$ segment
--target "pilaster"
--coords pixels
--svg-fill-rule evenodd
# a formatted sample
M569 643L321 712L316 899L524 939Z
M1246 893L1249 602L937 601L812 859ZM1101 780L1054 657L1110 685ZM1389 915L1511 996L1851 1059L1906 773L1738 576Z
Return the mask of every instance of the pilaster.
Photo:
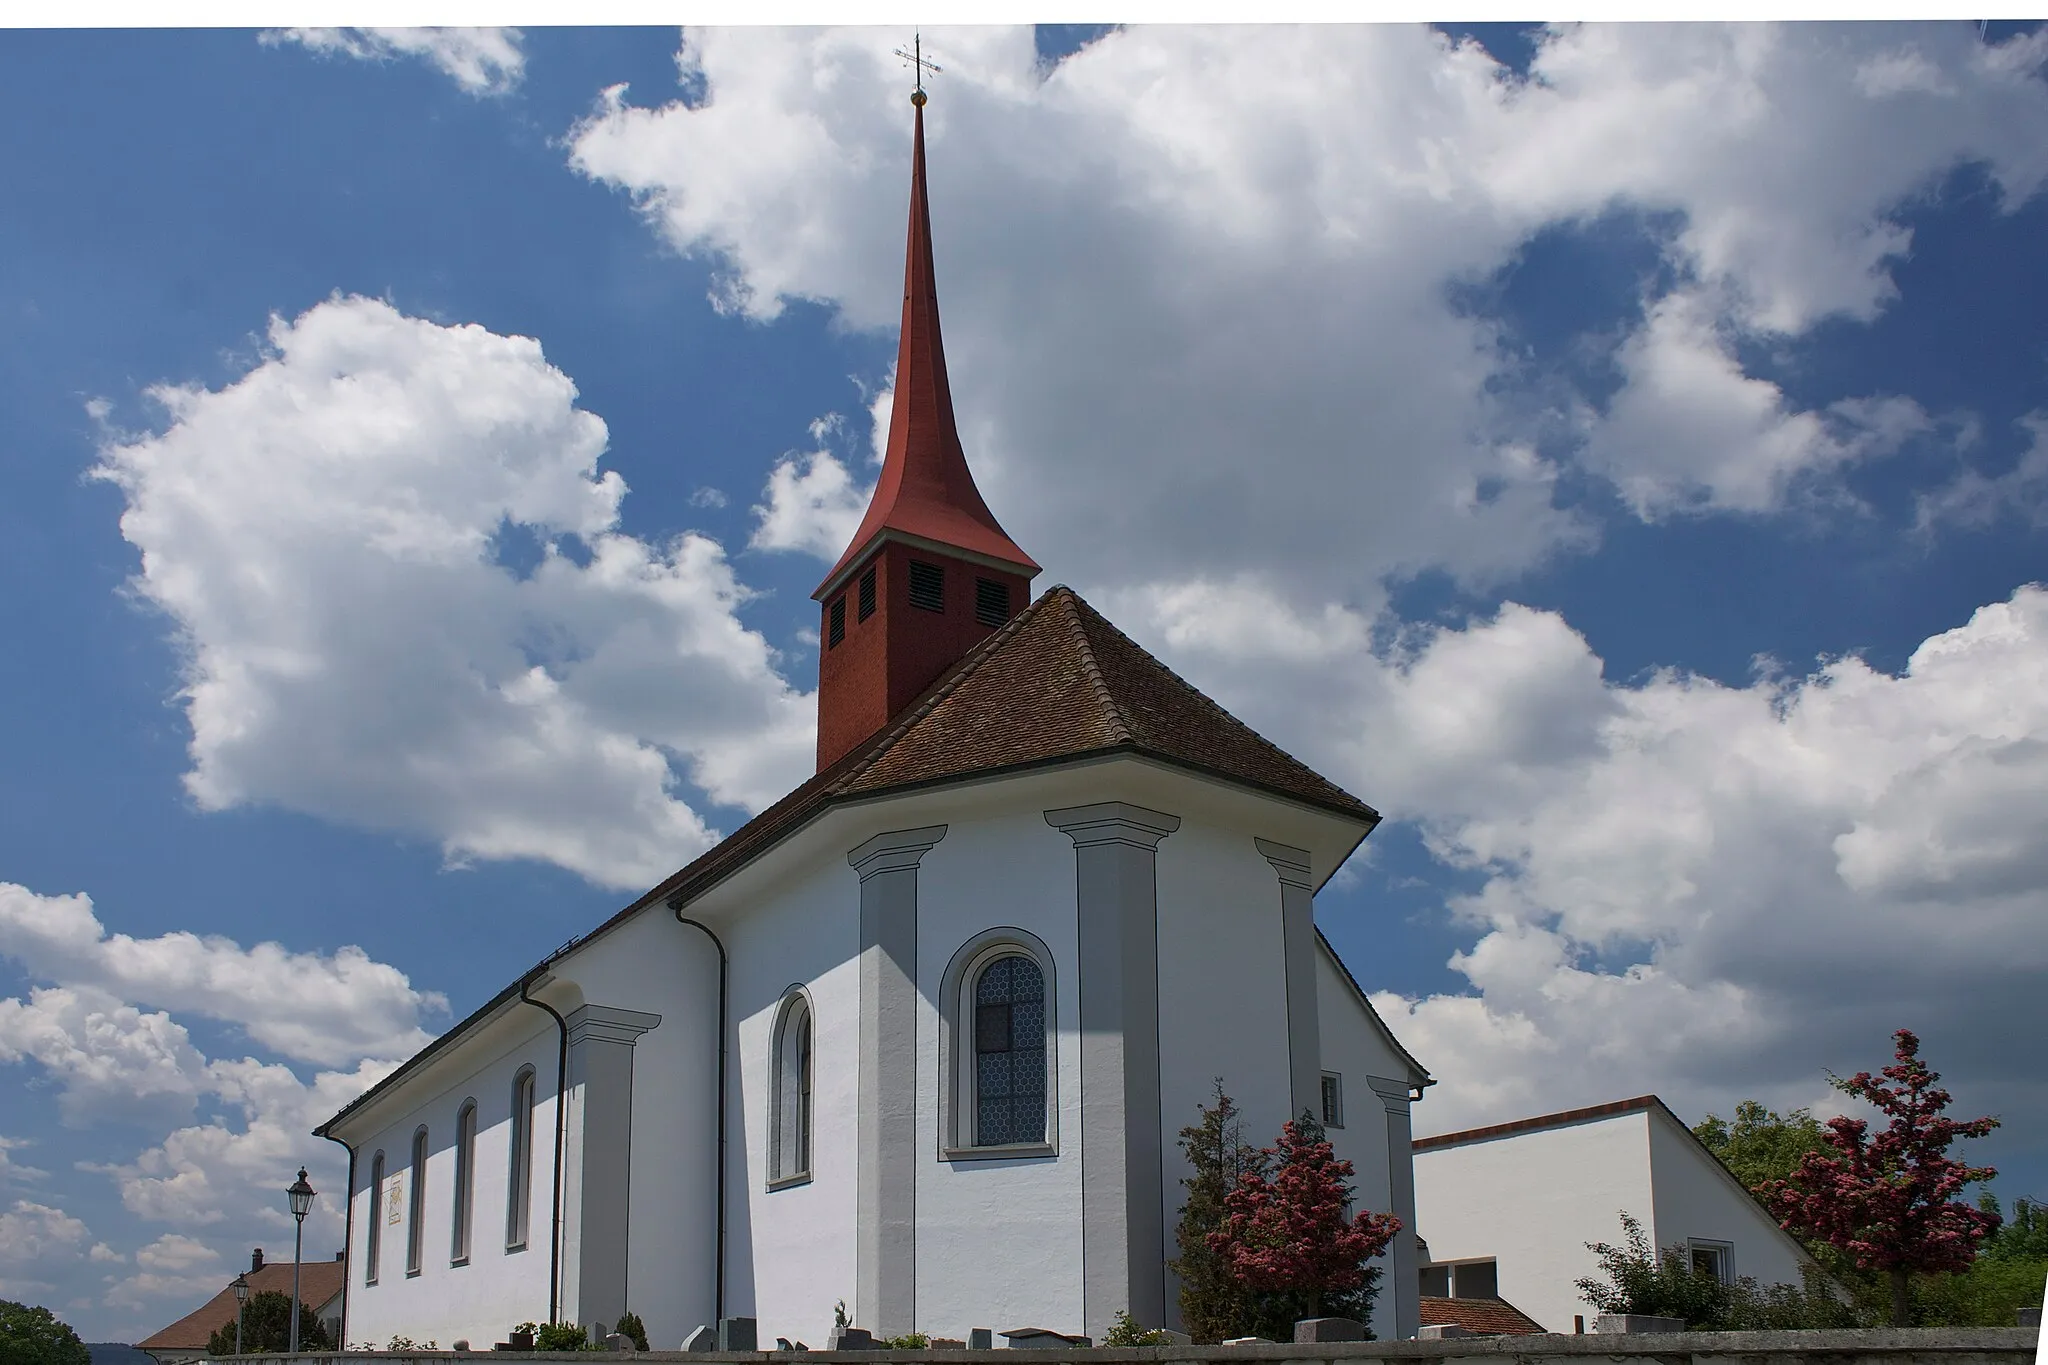
M563 1168L562 1310L565 1319L587 1326L612 1323L627 1310L631 1197L630 1186L634 1050L637 1037L660 1024L660 1015L588 1003L567 1015L567 1073Z
M946 835L945 825L879 834L849 852L848 861L860 877L859 1040L855 1320L882 1337L915 1331L917 1123L916 1068L916 969L917 871L923 855Z
M1143 1324L1165 1321L1166 1255L1159 1064L1156 847L1180 826L1180 818L1118 801L1045 812L1047 822L1068 835L1076 848L1083 1231L1083 1331L1101 1340L1117 1312L1127 1310Z
M1369 1076L1365 1079L1382 1102L1387 1129L1390 1193L1393 1213L1402 1221L1402 1230L1394 1237L1387 1254L1387 1273L1383 1283L1390 1292L1394 1311L1394 1340L1413 1339L1419 1327L1419 1291L1415 1199L1412 1160L1411 1087L1408 1081Z
M1263 839L1254 840L1258 850L1274 868L1279 880L1290 1076L1291 1117L1298 1117L1305 1110L1320 1118L1320 1059L1313 890L1309 852Z

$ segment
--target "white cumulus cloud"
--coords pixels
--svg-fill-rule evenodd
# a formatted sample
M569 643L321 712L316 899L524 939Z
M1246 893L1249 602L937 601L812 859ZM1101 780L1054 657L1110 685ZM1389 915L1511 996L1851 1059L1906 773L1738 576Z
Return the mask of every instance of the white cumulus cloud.
M459 87L472 95L501 94L515 88L523 77L525 61L520 30L513 28L491 27L338 28L303 27L267 31L260 36L265 44L298 43L313 51L381 62L407 55L428 61L454 80Z
M611 887L645 886L706 848L714 834L678 791L677 768L716 802L758 810L806 773L812 747L810 700L781 681L770 646L734 616L746 595L717 543L693 534L655 545L616 530L625 484L615 471L597 472L607 432L533 340L408 317L378 300L338 297L269 327L266 350L246 375L221 390L163 385L150 391L169 418L161 433L108 437L99 471L127 495L121 531L142 554L136 591L167 613L188 658L183 696L193 734L188 789L204 809L269 802L330 819L437 839L451 859L544 858Z

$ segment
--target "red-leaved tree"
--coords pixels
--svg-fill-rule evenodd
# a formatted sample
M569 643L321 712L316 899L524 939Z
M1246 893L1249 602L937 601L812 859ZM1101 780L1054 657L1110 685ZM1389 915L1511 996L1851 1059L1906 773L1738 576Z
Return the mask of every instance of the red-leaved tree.
M1909 1276L1913 1273L1968 1270L1980 1241L1999 1226L1999 1217L1959 1201L1966 1185L1991 1179L1993 1168L1974 1168L1946 1155L1957 1138L1986 1136L1999 1122L1990 1116L1962 1122L1944 1115L1952 1097L1936 1085L1940 1077L1918 1058L1919 1040L1910 1030L1896 1032L1896 1063L1883 1069L1881 1081L1867 1072L1830 1082L1840 1090L1866 1100L1891 1119L1886 1130L1867 1137L1865 1121L1838 1116L1825 1124L1825 1150L1808 1152L1789 1179L1767 1182L1757 1190L1787 1230L1838 1249L1861 1269L1885 1273L1890 1279L1894 1326L1910 1326Z
M1336 1157L1319 1124L1306 1114L1285 1124L1276 1147L1267 1151L1270 1174L1254 1169L1246 1171L1224 1201L1227 1215L1222 1227L1208 1235L1209 1245L1221 1254L1236 1277L1260 1299L1260 1328L1277 1333L1299 1318L1338 1315L1365 1320L1379 1270L1366 1264L1384 1251L1403 1224L1394 1214L1365 1212L1347 1216L1353 1163Z

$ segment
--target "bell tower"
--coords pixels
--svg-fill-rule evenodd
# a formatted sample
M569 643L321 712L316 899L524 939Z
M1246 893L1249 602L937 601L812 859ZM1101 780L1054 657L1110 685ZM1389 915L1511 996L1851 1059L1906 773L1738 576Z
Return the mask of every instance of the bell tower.
M902 317L893 406L883 467L871 502L848 547L813 596L821 604L818 766L821 771L877 732L927 689L944 671L1026 605L1039 565L1008 537L985 504L973 480L958 435L942 348L927 198L923 109L927 100L921 87L914 94L913 166Z

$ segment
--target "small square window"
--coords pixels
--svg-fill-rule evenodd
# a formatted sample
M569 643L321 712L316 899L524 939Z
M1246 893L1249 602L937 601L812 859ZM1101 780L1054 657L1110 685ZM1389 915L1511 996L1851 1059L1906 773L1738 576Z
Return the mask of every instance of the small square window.
M871 565L859 578L857 620L864 621L874 614L877 604L877 569Z
M1726 1243L1692 1241L1690 1245L1690 1261L1694 1273L1711 1276L1722 1283L1732 1283L1732 1248Z
M1009 618L1009 590L1007 584L986 578L977 578L976 589L976 618L981 624L996 627L1003 625Z
M1421 1296L1444 1298L1451 1297L1450 1288L1450 1266L1424 1266L1419 1269L1420 1291Z
M1321 1121L1325 1127L1342 1129L1343 1125L1341 1074L1332 1072L1324 1072L1321 1076Z
M1462 1299L1490 1299L1498 1297L1497 1261L1489 1260L1458 1264L1453 1267L1453 1296Z
M829 613L828 638L828 647L835 647L843 641L845 633L845 600L843 596L831 602Z

